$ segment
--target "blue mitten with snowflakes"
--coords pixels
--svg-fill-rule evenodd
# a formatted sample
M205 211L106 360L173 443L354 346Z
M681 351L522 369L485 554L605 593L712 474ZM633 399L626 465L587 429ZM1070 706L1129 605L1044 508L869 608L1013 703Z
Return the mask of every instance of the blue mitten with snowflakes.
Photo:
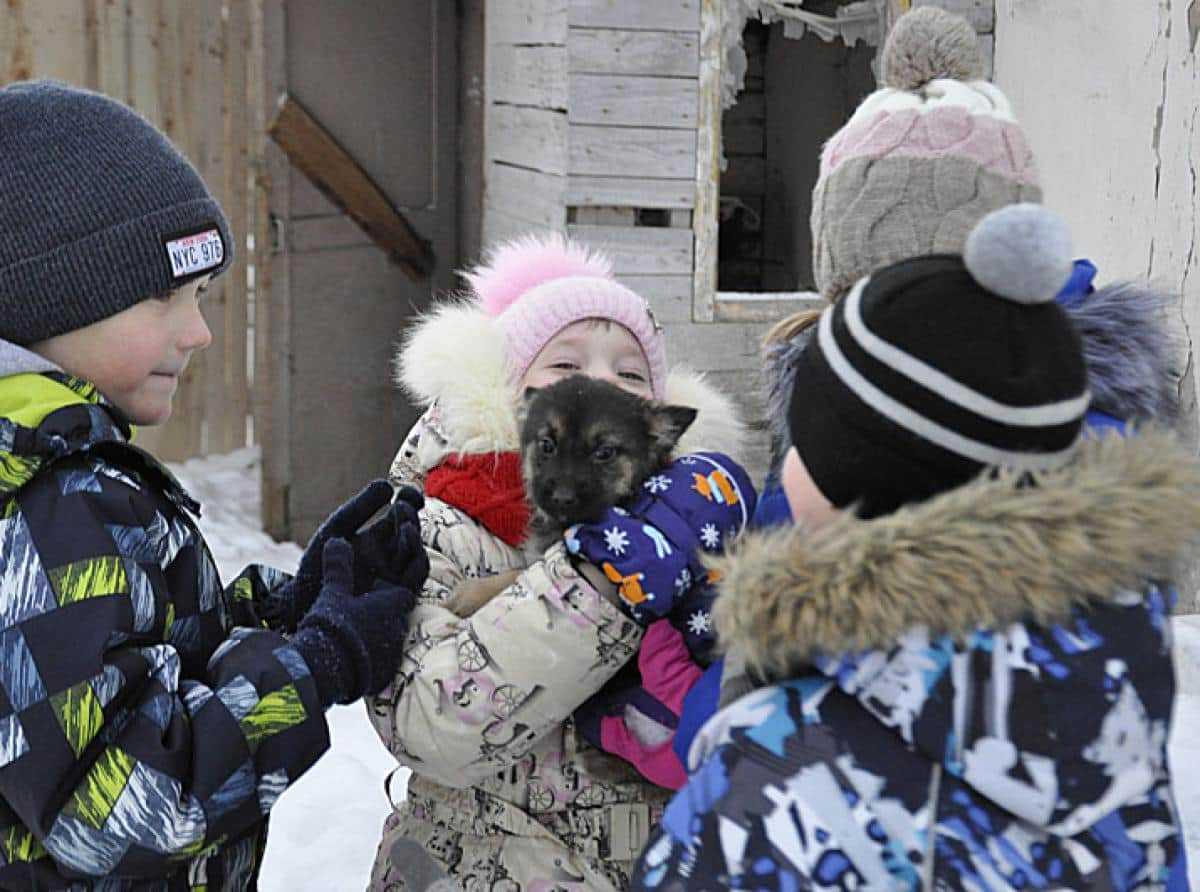
M695 583L708 580L700 559L701 553L718 553L746 526L755 511L756 494L747 472L729 457L718 453L694 453L679 458L661 472L645 480L640 496L628 508L610 508L598 522L571 526L565 534L568 551L596 565L618 588L620 598L636 621L645 625L672 614L690 597ZM706 619L699 616L693 625L707 633ZM687 619L680 617L686 629Z

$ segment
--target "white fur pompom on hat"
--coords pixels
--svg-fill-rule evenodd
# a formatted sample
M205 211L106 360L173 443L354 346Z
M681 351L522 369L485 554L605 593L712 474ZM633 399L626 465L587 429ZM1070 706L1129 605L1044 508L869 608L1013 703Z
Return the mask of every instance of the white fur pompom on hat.
M1009 206L993 212L982 219L966 239L963 257L965 265L973 278L991 292L1019 303L1033 304L1051 301L1068 279L1073 267L1070 236L1066 226L1060 218L1039 205L1023 203Z
M522 377L544 347L559 331L576 322L591 318L615 322L629 331L639 343L649 366L651 390L656 398L663 398L667 368L663 336L646 301L614 278L612 263L606 255L555 232L528 235L497 245L488 251L484 263L463 273L477 305L496 321L506 337L511 379L515 382Z
M920 7L899 18L889 34L880 57L881 83L885 86L908 91L918 90L931 81L941 79L968 81L982 77L983 66L978 39L970 24L963 18L936 7Z

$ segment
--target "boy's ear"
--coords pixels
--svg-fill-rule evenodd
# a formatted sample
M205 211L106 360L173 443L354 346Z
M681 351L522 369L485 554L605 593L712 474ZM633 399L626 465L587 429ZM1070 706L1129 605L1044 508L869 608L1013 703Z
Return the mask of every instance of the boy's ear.
M675 446L683 434L694 421L698 413L696 409L684 406L648 402L646 406L649 435L653 446L664 454L669 453Z

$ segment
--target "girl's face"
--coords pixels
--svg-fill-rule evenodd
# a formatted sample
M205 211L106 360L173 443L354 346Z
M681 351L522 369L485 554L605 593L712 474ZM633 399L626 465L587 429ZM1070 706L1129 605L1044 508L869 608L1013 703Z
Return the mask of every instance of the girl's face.
M521 391L528 387L539 388L552 384L563 378L579 374L609 382L639 396L649 399L653 396L648 362L637 339L622 325L602 319L584 319L565 327L545 344L519 382Z
M780 480L795 523L811 529L819 528L838 515L839 509L832 505L821 492L805 467L795 447L792 447L785 457L780 474Z

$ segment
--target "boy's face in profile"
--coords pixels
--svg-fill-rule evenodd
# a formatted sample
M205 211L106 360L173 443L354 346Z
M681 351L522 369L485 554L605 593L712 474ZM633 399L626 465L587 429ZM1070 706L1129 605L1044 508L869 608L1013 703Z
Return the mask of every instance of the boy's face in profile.
M818 528L837 516L839 509L832 505L821 492L804 465L796 448L793 446L786 455L780 473L780 479L794 522L812 529Z
M199 307L199 297L209 280L207 276L188 283L165 297L147 299L119 313L85 327L30 345L29 349L56 364L72 375L90 381L135 424L146 426L161 424L169 418L179 381L193 351L207 347L213 338Z
M565 327L546 343L522 378L520 385L522 392L526 387L541 388L572 375L580 374L605 381L649 400L653 395L648 361L636 337L622 325L602 319L584 319Z

